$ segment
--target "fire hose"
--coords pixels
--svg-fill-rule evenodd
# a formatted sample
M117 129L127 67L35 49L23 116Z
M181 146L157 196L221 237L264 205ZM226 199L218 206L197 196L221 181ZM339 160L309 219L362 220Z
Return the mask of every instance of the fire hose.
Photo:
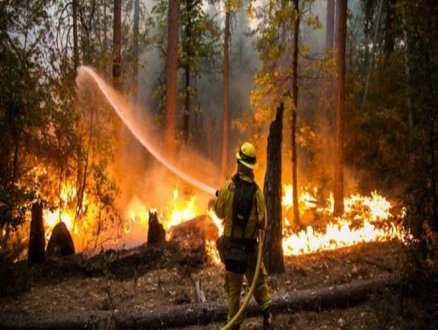
M245 310L253 294L260 271L260 267L262 258L262 249L263 245L261 231L260 229L258 232L258 243L257 260L254 277L249 291L246 297L239 310L235 315L221 330L227 330L231 328L234 324L241 316Z

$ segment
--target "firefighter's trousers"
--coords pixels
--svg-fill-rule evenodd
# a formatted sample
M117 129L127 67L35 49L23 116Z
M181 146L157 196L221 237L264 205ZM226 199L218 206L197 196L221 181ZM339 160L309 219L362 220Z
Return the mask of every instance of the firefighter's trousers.
M240 298L244 275L251 286L255 273L257 258L255 253L248 257L248 267L245 274L241 274L228 271L225 272L225 290L227 294L228 314L228 321L230 321L239 310L240 306ZM260 266L261 267L253 294L255 299L261 310L268 308L272 303L267 282L267 272L262 262ZM237 323L241 323L240 319Z

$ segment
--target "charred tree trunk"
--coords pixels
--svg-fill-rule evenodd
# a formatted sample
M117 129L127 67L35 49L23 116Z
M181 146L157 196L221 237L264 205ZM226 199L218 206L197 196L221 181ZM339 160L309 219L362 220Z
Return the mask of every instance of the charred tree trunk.
M337 23L338 23L336 43L337 47L337 80L337 103L335 129L336 129L335 146L334 182L334 216L341 216L344 212L344 123L345 101L345 59L346 41L347 19L347 12L348 4L347 0L338 0L337 14L338 13Z
M291 139L292 161L292 168L293 202L294 222L296 225L300 225L299 205L298 201L299 189L297 173L297 150L296 137L297 121L298 99L298 69L299 35L300 16L299 7L299 0L294 0L294 7L296 14L294 25L294 32L293 61L292 92L293 104L294 104L291 115Z
M76 71L79 65L79 58L78 37L78 29L77 25L78 13L78 0L72 0L72 8L73 14L72 12L73 20L73 42L74 62L74 74L76 74Z
M385 54L387 58L394 52L395 48L395 38L396 32L395 34L396 16L396 8L397 0L386 0L386 18L385 41Z
M268 273L285 273L282 244L282 208L281 204L282 188L282 139L283 121L284 105L282 102L277 109L275 120L271 123L268 137L267 164L267 168L264 183L264 192L268 217L268 225L264 240L264 262L267 269Z
M43 207L41 203L34 203L32 206L31 214L30 235L28 253L28 264L30 265L43 263L45 260L45 233L43 221Z
M225 178L226 174L228 161L228 138L229 116L229 50L230 28L230 20L231 10L228 2L225 2L226 8L224 39L223 58L223 111L222 134L222 146L221 169L221 176Z
M148 238L147 237L148 246L157 245L161 244L165 242L165 231L162 224L159 222L158 217L156 212L149 212L149 217Z
M166 65L166 97L165 120L164 150L168 158L173 159L175 152L176 115L177 99L177 74L178 56L177 52L178 42L178 0L169 0L168 9L168 45Z

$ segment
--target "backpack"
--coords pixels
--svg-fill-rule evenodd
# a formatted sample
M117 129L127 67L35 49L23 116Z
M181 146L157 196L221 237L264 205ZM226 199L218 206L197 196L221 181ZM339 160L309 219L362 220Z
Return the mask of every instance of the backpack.
M244 274L247 269L247 254L251 249L249 250L244 238L245 231L254 200L254 195L259 186L254 182L251 183L240 179L239 175L237 173L232 179L235 184L233 202L232 227L231 236L225 247L225 252L223 257L225 262L225 270L237 273ZM242 238L237 238L233 236L234 226L242 227Z
M240 179L239 175L237 173L232 179L235 185L233 203L233 208L232 219L233 227L236 226L243 228L245 230L253 204L254 199L254 195L258 188L257 184L254 182L248 182Z

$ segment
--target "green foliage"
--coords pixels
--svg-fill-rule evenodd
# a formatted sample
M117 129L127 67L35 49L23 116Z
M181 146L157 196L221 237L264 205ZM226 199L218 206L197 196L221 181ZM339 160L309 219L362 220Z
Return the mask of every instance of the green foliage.
M257 28L259 35L256 45L262 64L258 69L254 77L254 87L251 92L250 103L256 110L254 123L262 129L273 120L278 104L283 101L285 108L284 118L290 122L292 111L295 106L292 97L293 72L294 30L296 21L300 20L300 28L308 27L312 30L321 28L321 23L318 17L313 15L308 9L314 1L299 1L299 12L295 8L293 1L268 1L261 11L254 11L255 7L250 7L250 11L259 18L260 23ZM312 76L320 73L322 67L329 69L332 65L324 65L324 61L311 59L309 48L301 37L299 43L299 65L297 74L300 94L300 107L297 124L297 136L299 147L299 163L310 176L309 163L309 156L315 149L309 152L309 148L314 147L315 143L306 140L313 137L307 133L315 131L315 124L309 125L305 118L311 118L310 113L315 111L315 103L311 103L304 100L318 97L315 87L315 81ZM284 159L291 159L291 142L283 143L283 154L287 155ZM283 175L285 182L291 177L290 166L283 166ZM290 141L290 126L286 125L285 141Z
M184 82L184 78L181 78L178 100L178 104L183 104L186 93L189 93L192 104L196 105L198 89L196 83L197 79L202 75L211 72L217 73L221 65L219 61L220 57L219 33L219 29L213 18L206 14L202 9L202 1L196 0L185 0L180 2L179 11L179 22L178 65L178 71L186 67L190 68L191 82L190 86L185 86ZM160 0L155 3L152 9L152 13L148 23L155 27L156 33L151 37L153 45L159 49L159 53L164 63L167 55L167 9L168 1ZM165 79L160 77L153 95L158 101L159 113L164 115L165 95ZM165 64L163 70L161 77L164 77Z
M42 34L46 21L47 15L43 8L43 1L35 1L28 9L23 3L15 6L8 2L3 3L0 7L0 14L2 21L0 35L0 56L2 60L0 67L0 74L2 78L0 82L0 128L3 132L0 136L0 165L2 169L0 176L0 245L4 245L9 237L10 230L15 230L26 221L26 215L37 192L34 183L34 170L38 163L36 157L41 147L41 142L51 127L49 94L45 84L41 77L42 66L34 59L41 53L41 47L39 43L44 41ZM32 30L36 35L29 35ZM21 20L22 15L27 18ZM35 24L38 28L32 29Z
M394 51L389 55L382 45L378 45L375 50L375 68L371 75L367 98L362 105L363 93L356 93L355 105L363 112L354 112L349 121L349 141L347 147L347 163L365 171L362 189L373 189L377 183L383 183L386 191L397 197L402 205L406 208L405 224L412 234L413 262L416 268L429 271L437 267L436 252L438 247L436 237L438 230L438 200L436 160L438 149L436 137L438 133L438 104L436 96L438 91L438 64L436 60L438 52L438 33L436 5L434 1L427 0L416 3L402 0L397 2L396 13L396 36L400 42L396 44ZM359 74L368 63L359 61L366 57L359 48L352 55L354 65L352 69Z
M15 2L6 0L0 6L0 54L2 61L0 68L0 127L2 131L0 138L0 164L2 168L0 175L0 253L2 258L14 261L23 256L23 248L26 244L27 231L31 205L37 199L42 200L47 210L57 209L72 214L77 226L90 226L83 221L88 216L97 216L99 220L96 225L104 229L103 223L120 221L116 209L116 202L119 192L110 170L112 165L112 144L114 140L108 115L113 112L105 101L96 106L89 98L88 103L77 107L75 81L72 75L71 54L66 48L60 49L53 43L56 35L60 36L69 30L66 8L51 7L50 1ZM98 66L102 58L108 55L106 44L100 42L107 36L91 33L93 25L93 13L96 3L84 2L81 14L81 42L82 58L90 63L93 58ZM93 97L99 98L99 92L95 91ZM57 22L52 15L60 17ZM69 39L62 37L62 41Z

